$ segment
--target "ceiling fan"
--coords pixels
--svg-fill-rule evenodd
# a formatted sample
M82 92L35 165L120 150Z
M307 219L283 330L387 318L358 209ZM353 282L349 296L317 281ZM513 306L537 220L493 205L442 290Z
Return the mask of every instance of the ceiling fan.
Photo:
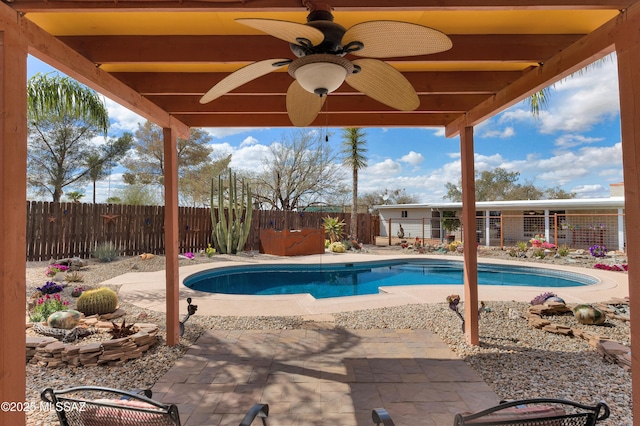
M295 79L288 89L286 97L287 111L293 126L307 126L313 122L321 110L327 94L336 90L345 82L358 91L394 109L405 111L415 110L419 105L419 97L411 84L397 69L385 62L374 58L386 58L432 54L448 50L452 47L452 42L445 34L432 28L401 21L371 21L357 24L348 29L334 22L330 6L323 2L314 3L309 0L302 0L302 4L310 11L306 24L279 20L244 18L236 21L290 43L290 47L297 59L269 59L252 63L232 73L213 86L200 100L201 105L210 102L244 84L284 66L288 66L288 73ZM366 58L351 60L344 58L349 54Z

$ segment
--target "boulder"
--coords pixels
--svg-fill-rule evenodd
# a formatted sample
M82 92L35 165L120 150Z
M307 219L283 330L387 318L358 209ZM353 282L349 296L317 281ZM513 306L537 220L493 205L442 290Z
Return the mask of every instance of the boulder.
M582 324L589 325L599 325L604 323L606 319L606 314L602 310L598 309L591 305L582 304L584 305L579 305L574 308L574 315L577 321Z
M65 310L56 312L55 312L48 317L47 321L47 325L52 328L55 328L68 330L72 329L76 327L82 315L80 312L73 310Z

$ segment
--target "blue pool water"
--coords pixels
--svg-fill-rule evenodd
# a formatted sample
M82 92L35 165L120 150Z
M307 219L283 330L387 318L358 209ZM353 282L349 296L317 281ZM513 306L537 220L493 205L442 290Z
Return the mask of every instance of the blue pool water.
M415 260L366 262L356 263L293 265L255 265L218 268L194 274L185 279L184 283L187 287L204 292L243 295L272 295L309 293L317 299L379 293L379 287L404 285L463 284L462 261L443 261L432 259ZM597 279L581 274L530 267L478 264L479 284L488 285L540 287L568 287L588 285L598 283Z

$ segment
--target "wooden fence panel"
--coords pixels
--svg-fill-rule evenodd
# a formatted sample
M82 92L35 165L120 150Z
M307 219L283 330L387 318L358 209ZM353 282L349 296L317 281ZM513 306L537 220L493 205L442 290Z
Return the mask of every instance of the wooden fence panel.
M164 254L164 206L133 206L114 204L62 203L31 201L27 203L27 260L46 260L74 256L89 258L98 245L110 242L116 245L121 254L129 256L145 253ZM255 210L245 250L258 250L260 245L259 229L295 229L310 228L317 229L322 227L322 218L328 215L345 220L345 233L350 233L350 213L305 212L291 212ZM211 211L207 208L179 207L179 249L181 253L189 251L196 253L206 248L211 241ZM371 244L378 233L379 219L368 214L359 214L359 241Z

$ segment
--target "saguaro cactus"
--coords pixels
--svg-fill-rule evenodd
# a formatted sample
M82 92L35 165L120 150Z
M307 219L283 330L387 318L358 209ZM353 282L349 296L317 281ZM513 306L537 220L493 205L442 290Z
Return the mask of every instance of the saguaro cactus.
M238 200L237 183L236 175L229 170L228 200L228 207L225 209L224 196L224 189L222 176L218 176L218 191L217 204L218 216L217 220L213 207L214 205L214 179L212 179L211 192L211 216L213 229L212 232L212 238L214 246L219 253L228 254L234 254L242 250L248 237L251 224L252 214L252 198L249 184L241 181L241 193Z

